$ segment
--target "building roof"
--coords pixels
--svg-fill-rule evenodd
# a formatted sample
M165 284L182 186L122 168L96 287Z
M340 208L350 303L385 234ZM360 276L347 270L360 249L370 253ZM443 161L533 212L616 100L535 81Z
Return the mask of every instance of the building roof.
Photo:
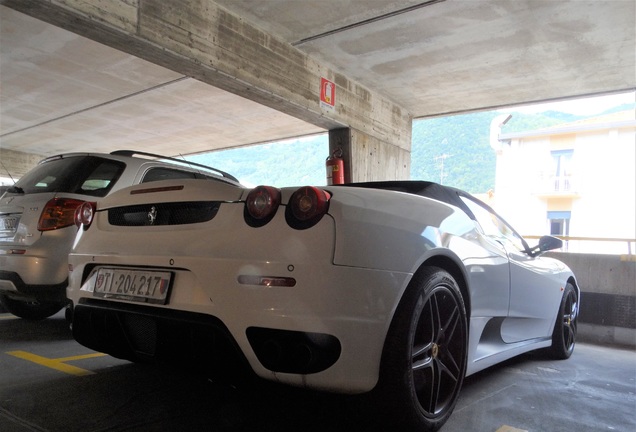
M613 129L636 128L636 110L632 109L580 120L531 131L526 131L501 134L498 140L503 141L513 139L547 136L551 135L574 134L579 133Z

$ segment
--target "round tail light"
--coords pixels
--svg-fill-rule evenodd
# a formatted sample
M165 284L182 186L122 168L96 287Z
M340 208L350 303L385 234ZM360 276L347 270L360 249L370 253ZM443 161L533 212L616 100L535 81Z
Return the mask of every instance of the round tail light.
M306 229L311 227L318 223L321 219L328 211L330 195L321 189L311 186L307 186L299 189L292 194L286 212L286 220L291 227L297 229Z
M249 193L246 200L244 215L247 224L253 227L258 227L263 226L269 222L274 216L281 202L281 193L279 189L268 186L258 186Z
M90 226L93 220L95 212L96 207L94 202L85 202L76 209L75 215L75 223L78 227L83 226L85 230Z

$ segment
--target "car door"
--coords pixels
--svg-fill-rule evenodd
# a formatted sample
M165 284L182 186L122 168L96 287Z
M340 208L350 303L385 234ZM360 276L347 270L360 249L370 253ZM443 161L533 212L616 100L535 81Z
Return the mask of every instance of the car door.
M468 270L471 288L471 319L484 318L484 325L492 318L504 319L508 314L510 299L510 267L508 253L503 241L503 236L491 212L479 202L465 197L461 197L462 201L466 204L480 229L476 244L478 251L467 256L471 257L464 262Z
M511 343L550 336L551 331L556 315L556 309L547 305L559 304L559 298L562 293L562 286L553 276L557 269L554 261L531 256L527 251L527 246L522 239L509 224L490 208L474 200L462 197L473 213L486 234L490 239L499 243L506 252L509 264L509 304L506 318L501 325L501 336L504 342Z
M539 257L533 257L512 247L509 251L511 278L511 289L509 315L502 328L502 336L505 342L515 342L533 339L550 337L556 317L557 309L553 305L559 305L564 288L561 282L553 276L558 269L556 263L552 260Z

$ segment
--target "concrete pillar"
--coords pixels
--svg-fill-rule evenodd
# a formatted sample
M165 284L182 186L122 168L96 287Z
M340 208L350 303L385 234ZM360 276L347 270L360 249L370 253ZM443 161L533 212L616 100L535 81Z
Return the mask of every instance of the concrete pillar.
M341 149L345 167L345 183L390 180L405 180L410 178L410 162L411 158L410 145L405 148L389 143L352 128L341 128L329 130L329 149L330 155ZM410 137L410 126L408 131L404 131Z

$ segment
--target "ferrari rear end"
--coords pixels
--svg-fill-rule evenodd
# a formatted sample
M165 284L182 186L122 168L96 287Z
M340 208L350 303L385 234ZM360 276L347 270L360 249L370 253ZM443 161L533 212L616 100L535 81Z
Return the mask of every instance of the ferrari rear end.
M299 386L350 393L370 391L377 382L385 337L397 304L411 275L409 264L400 268L374 260L350 262L337 249L337 226L346 219L364 218L359 202L351 207L337 199L338 192L346 196L346 187L336 192L314 187L279 189L261 186L250 190L213 181L187 180L159 182L127 188L77 212L77 223L81 227L69 260L70 279L67 295L72 303L72 325L74 337L87 347L129 360L164 359L195 365L219 376L246 366L260 377ZM367 250L369 258L379 254Z

